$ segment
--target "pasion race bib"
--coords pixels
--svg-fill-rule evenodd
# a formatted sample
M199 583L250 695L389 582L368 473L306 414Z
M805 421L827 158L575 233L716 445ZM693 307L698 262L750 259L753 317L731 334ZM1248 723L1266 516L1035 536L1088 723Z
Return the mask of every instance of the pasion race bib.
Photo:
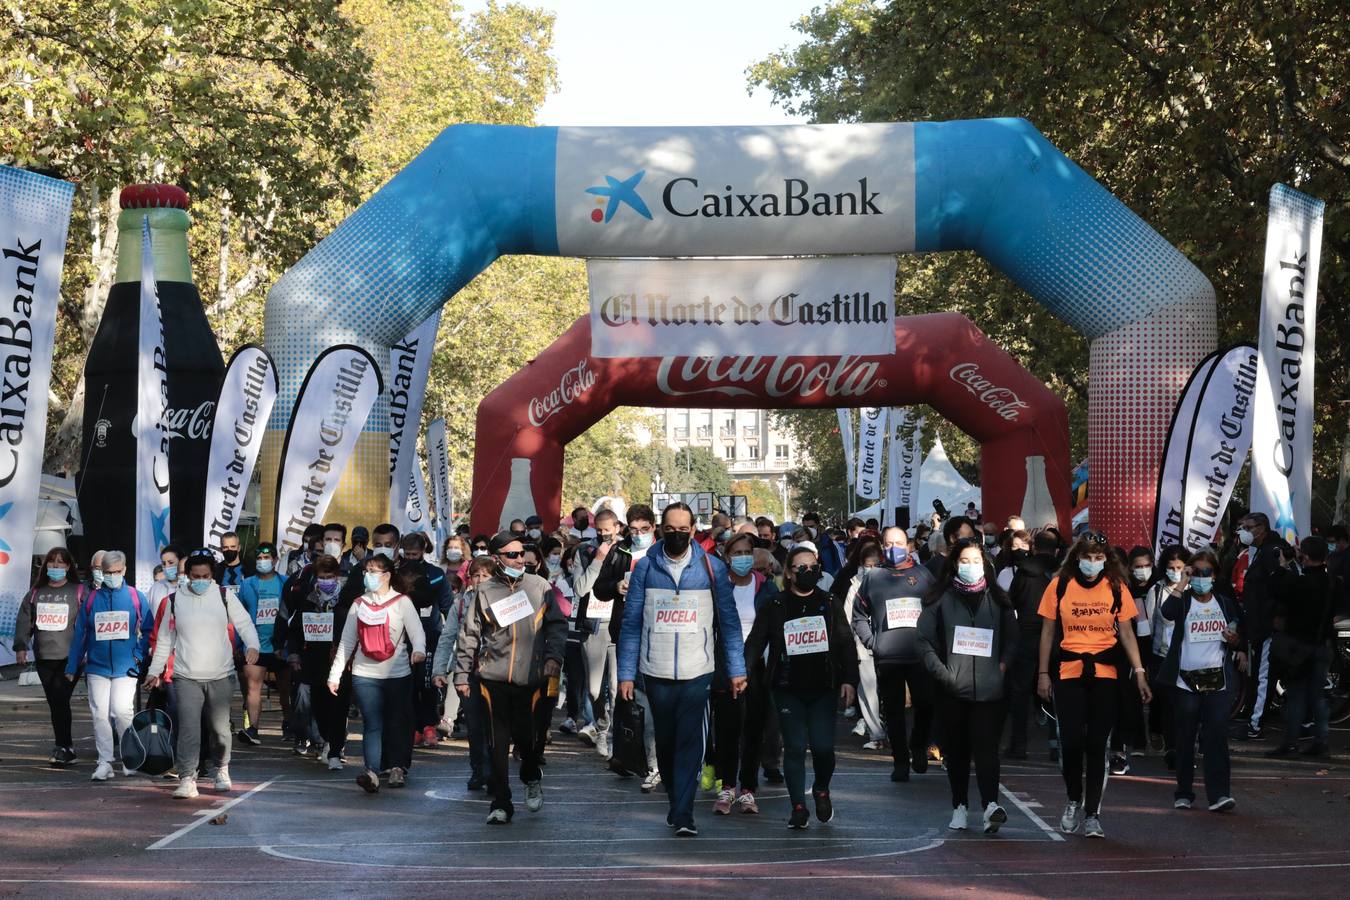
M1187 619L1187 639L1193 643L1205 643L1221 641L1226 624L1222 609L1216 604L1193 604Z

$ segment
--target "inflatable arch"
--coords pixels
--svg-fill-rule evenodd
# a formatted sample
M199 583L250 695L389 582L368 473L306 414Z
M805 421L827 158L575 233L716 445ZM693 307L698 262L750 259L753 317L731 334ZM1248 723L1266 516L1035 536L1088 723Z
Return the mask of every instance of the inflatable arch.
M953 122L717 128L568 128L465 125L445 129L433 143L282 277L269 294L264 339L279 368L281 388L263 450L264 519L270 518L281 441L300 382L313 359L332 343L357 343L383 361L389 348L501 254L628 256L792 255L976 250L1030 294L1090 340L1089 452L1093 467L1092 519L1119 543L1148 542L1160 448L1173 402L1192 367L1217 341L1212 285L1186 258L1054 147L1024 119ZM384 519L388 484L388 407L381 401L368 421L328 517L366 522Z
M894 355L855 357L591 358L590 318L582 317L550 347L483 399L478 409L471 527L475 533L491 533L515 518L537 512L552 529L559 519L565 446L618 406L749 408L794 408L928 404L981 443L983 511L996 519L1025 510L1039 525L1052 520L1067 525L1071 508L1068 418L1063 401L959 314L945 313L897 319ZM1028 497L1028 460L1046 479Z

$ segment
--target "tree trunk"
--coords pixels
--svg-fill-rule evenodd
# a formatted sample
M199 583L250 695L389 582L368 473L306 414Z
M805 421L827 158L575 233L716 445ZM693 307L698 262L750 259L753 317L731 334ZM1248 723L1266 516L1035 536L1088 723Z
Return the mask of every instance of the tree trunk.
M1338 484L1335 498L1333 514L1333 524L1342 524L1350 522L1350 424L1347 424L1341 447Z

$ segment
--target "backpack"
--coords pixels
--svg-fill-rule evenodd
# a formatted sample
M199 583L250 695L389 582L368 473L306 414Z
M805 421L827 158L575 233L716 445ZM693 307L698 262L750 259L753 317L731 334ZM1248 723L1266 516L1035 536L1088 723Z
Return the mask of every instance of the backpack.
M391 658L397 649L392 640L387 612L381 622L369 623L363 620L361 616L362 608L378 613L386 610L403 598L403 594L396 594L384 603L377 605L367 603L364 597L357 601L360 606L353 609L351 613L357 617L357 633L360 649L366 657L376 662L382 662Z

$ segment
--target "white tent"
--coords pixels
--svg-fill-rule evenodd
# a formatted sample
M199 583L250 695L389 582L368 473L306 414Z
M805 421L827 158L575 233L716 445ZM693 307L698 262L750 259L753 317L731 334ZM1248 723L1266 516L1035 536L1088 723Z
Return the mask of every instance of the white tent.
M919 497L918 508L921 519L926 520L933 510L933 499L940 499L949 510L956 514L963 514L967 503L974 501L977 509L981 507L981 492L979 488L970 484L953 468L939 437L922 461L919 476ZM859 518L880 517L880 502L854 512Z

